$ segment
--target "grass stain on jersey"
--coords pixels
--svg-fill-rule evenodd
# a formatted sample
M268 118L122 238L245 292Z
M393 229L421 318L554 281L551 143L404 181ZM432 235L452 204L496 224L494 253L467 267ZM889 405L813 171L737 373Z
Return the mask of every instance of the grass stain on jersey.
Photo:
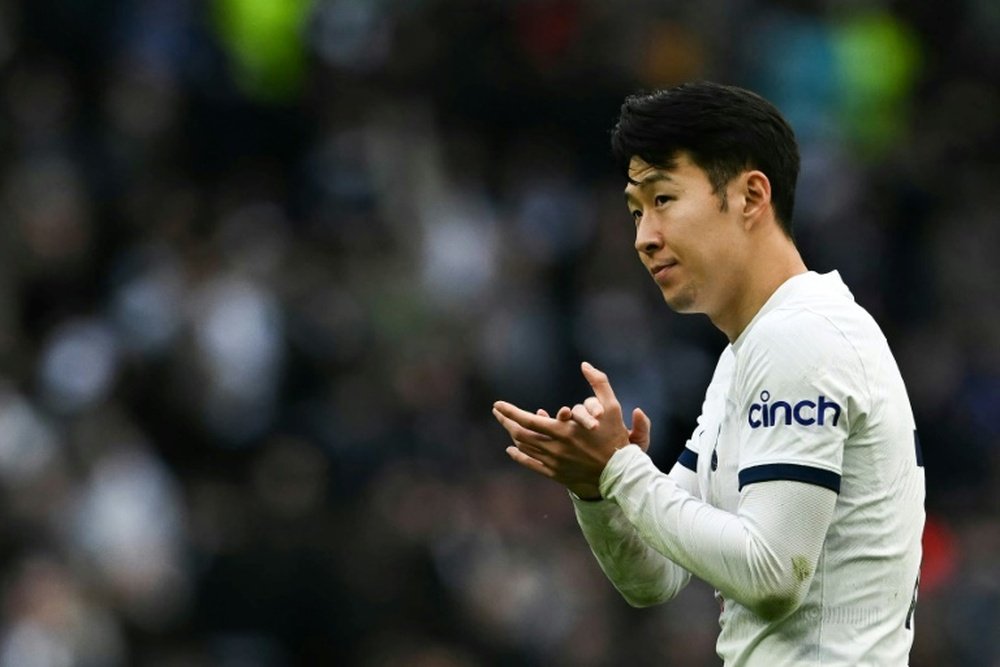
M793 572L798 582L802 582L809 578L812 573L811 567L808 559L802 556L796 556L792 558Z

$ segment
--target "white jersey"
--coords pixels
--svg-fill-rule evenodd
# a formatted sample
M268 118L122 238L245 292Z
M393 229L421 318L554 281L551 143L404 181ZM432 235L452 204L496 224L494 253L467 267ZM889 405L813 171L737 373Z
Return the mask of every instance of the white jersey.
M582 528L602 565L621 590L636 584L627 564L650 559L633 545L631 554L611 553L606 544L636 539L635 534L692 573L701 574L720 590L745 591L747 581L766 580L759 567L735 568L733 558L717 567L710 562L731 543L713 542L712 531L696 532L691 526L715 522L721 530L737 520L749 540L757 523L766 524L780 510L789 536L771 534L771 548L812 527L812 505L798 513L773 506L775 495L747 510L747 491L785 493L788 488L809 488L831 501L829 513L815 513L826 526L815 541L819 557L814 562L791 555L791 570L803 583L794 612L761 615L730 595L720 594L723 605L717 650L727 665L906 665L913 636L913 621L924 518L924 475L912 412L901 376L883 335L869 314L858 306L837 273L821 275L811 272L793 277L780 286L733 344L724 349L708 390L697 428L666 483L636 446L617 451L602 476L601 493L613 502L575 504ZM764 540L763 564L773 554ZM679 590L675 571L669 594ZM731 551L743 558L739 542Z

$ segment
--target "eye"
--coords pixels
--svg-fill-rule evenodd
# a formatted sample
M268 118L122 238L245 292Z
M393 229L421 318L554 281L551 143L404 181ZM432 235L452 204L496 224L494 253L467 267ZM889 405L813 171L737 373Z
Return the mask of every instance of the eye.
M631 218L632 216L634 222L638 223L642 216L642 211L639 209L635 209L631 211Z
M661 206L674 199L675 198L667 195L657 195L654 200L654 201L657 206Z

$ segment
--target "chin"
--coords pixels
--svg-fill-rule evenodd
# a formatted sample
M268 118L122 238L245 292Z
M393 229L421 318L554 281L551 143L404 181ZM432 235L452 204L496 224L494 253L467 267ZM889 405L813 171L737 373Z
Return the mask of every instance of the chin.
M683 290L678 292L669 294L664 290L663 297L668 306L675 312L683 314L690 314L702 312L702 310L698 308L694 294Z

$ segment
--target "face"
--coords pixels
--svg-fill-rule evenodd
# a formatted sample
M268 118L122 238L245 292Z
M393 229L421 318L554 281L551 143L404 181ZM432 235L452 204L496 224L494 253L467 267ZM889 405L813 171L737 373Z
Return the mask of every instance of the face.
M629 168L629 183L625 189L626 201L636 229L635 247L641 260L659 287L667 304L676 312L699 312L713 315L723 311L736 300L746 259L742 219L739 213L743 208L731 184L724 194L727 206L724 211L719 194L715 193L705 172L682 153L669 170L654 166L637 157L632 158Z

